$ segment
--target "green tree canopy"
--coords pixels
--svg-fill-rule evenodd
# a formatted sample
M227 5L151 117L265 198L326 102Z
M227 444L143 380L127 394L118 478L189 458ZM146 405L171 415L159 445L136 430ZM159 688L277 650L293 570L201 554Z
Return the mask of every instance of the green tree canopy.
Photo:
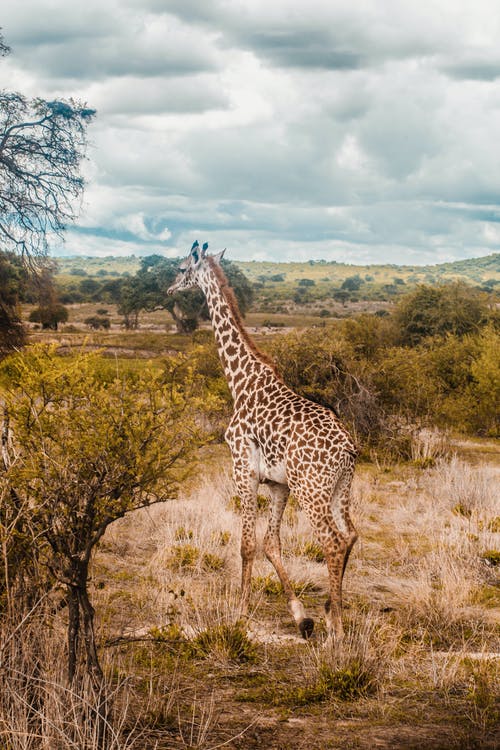
M127 327L136 327L140 310L167 309L172 315L180 332L190 332L196 329L201 319L209 319L208 310L204 296L200 290L181 291L172 296L167 296L167 290L172 284L177 275L180 259L169 259L159 255L152 255L142 259L140 271L122 284L119 311L124 317ZM253 289L249 281L236 265L228 261L222 261L222 266L230 284L234 290L241 313L245 314L253 299Z
M13 253L5 252L0 252L0 359L13 349L24 344L25 332L20 318L19 303L26 293L28 278L28 273L21 259Z
M29 514L30 553L45 561L53 578L67 588L69 612L68 639L68 667L70 680L74 678L81 647L79 633L83 633L87 663L97 683L101 677L93 633L93 611L87 591L88 569L93 549L111 522L132 510L174 497L180 482L193 465L197 448L206 437L199 425L198 416L208 405L211 396L198 394L190 368L182 367L182 384L177 378L179 363L172 361L162 369L147 368L140 374L117 373L115 368L94 355L82 354L75 357L58 357L53 347L33 346L26 352L5 359L0 373L3 383L3 400L8 419L11 450L7 452L0 478L7 491L3 494L0 512L0 534L6 529L5 518L13 518L22 509ZM15 565L1 576L1 582L12 581L22 570L17 546ZM9 563L9 556L2 538L4 552L0 567ZM26 533L22 523L18 533Z
M414 346L426 337L451 333L459 336L476 330L487 321L489 311L483 295L477 290L461 282L455 282L435 286L421 285L414 291L402 298L397 307L395 317L400 330L401 340L403 344Z
M358 274L355 275L348 277L344 280L341 286L341 289L351 291L358 291L362 283L362 280Z

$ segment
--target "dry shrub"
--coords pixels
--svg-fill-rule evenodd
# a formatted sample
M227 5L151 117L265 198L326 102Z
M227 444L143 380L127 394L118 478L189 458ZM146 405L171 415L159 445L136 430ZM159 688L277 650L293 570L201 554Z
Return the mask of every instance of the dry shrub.
M415 560L413 566L413 575L406 584L400 614L405 625L417 638L422 637L439 646L447 646L452 642L461 642L464 638L472 636L474 628L479 626L480 622L475 622L470 609L479 580L479 563L463 549L461 555L457 549L443 543L430 552Z
M462 662L467 680L467 705L466 714L471 723L484 732L494 728L498 729L500 717L500 663L499 659L465 657Z
M189 495L173 503L165 504L154 538L156 549L150 564L151 571L169 590L175 585L175 572L185 580L189 576L206 578L207 574L220 573L228 568L231 576L231 569L235 568L239 555L237 547L239 539L239 520L236 513L230 506L230 500L234 494L233 482L227 471L222 467L221 471L216 473L203 484L192 489Z
M436 428L415 428L411 435L411 459L418 464L422 466L431 466L435 464L436 460L446 458L450 452L450 441L447 433Z
M497 655L489 653L485 644L477 651L471 652L466 643L461 649L454 651L431 653L428 676L433 689L441 692L446 704L452 708L458 694L463 700L462 711L468 722L486 735L491 730L496 731L500 717L500 661Z
M464 639L479 637L484 617L474 606L481 586L489 580L490 573L484 561L485 551L494 548L496 534L490 530L487 522L498 514L498 501L494 489L494 472L486 467L472 467L453 457L450 461L439 460L434 468L423 479L424 494L418 503L413 503L409 510L413 513L413 551L405 553L403 541L400 546L401 553L400 570L406 575L400 583L401 617L412 633L440 646L461 643ZM420 507L427 497L428 509Z
M428 474L426 482L426 490L438 502L444 506L476 521L483 520L487 522L500 514L500 498L497 491L497 476L494 469L486 466L474 467L455 456L448 460L442 460L438 461L434 470Z
M235 622L214 625L200 631L190 643L191 652L195 658L207 658L224 665L231 664L243 664L252 663L257 660L257 649L254 643L250 640L242 623Z
M384 622L378 613L368 611L356 613L347 624L346 632L341 642L335 643L327 640L325 644L318 646L310 646L304 658L304 670L307 680L319 680L327 687L331 698L339 700L354 700L376 692L381 687L386 676L390 661L393 659L401 638L400 630Z

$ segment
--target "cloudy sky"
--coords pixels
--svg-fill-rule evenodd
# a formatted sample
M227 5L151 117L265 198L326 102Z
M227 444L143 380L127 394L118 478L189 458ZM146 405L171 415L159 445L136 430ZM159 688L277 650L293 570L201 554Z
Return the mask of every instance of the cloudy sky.
M13 53L0 63L1 86L50 99L74 95L99 111L90 131L91 146L85 170L88 183L78 225L68 231L63 254L184 254L194 239L208 240L213 250L227 246L229 257L243 259L324 259L360 263L434 263L498 252L500 237L500 5L494 0L261 0L25 0L3 4L0 25Z

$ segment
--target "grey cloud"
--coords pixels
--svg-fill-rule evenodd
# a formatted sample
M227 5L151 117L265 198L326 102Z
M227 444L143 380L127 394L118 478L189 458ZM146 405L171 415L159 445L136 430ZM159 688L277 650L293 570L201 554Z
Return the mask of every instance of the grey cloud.
M101 80L110 76L122 76L126 75L151 76L192 74L212 69L216 66L210 61L210 55L204 55L200 50L190 53L183 49L167 48L161 45L149 46L140 44L140 40L125 44L111 37L94 40L90 45L86 39L72 40L50 45L40 45L31 58L24 57L23 62L31 66L35 61L45 73L59 78L63 72L65 77L83 80Z
M184 21L216 30L219 34L219 42L222 48L245 48L266 61L286 68L328 70L356 70L389 60L431 56L449 47L450 30L430 23L425 9L415 12L409 24L407 16L397 4L389 10L379 2L345 5L312 0L307 4L287 0L266 5L247 2L221 2L217 0L208 3L197 0L165 0L168 10ZM157 6L163 0L148 0Z
M346 48L342 43L338 43L332 35L326 31L307 31L282 29L273 31L261 30L246 35L242 34L238 36L238 41L249 47L255 52L277 65L295 68L312 68L334 70L352 70L360 68L366 61L365 56L358 50Z
M392 109L378 110L365 119L359 130L361 144L369 155L376 159L381 173L394 180L403 180L419 169L423 161L438 151L443 144L430 115L415 108L409 103L398 102L393 105Z
M465 60L443 65L442 71L452 78L459 80L486 81L494 81L500 77L500 60L491 61L479 60Z
M27 2L9 4L2 12L4 32L8 37L15 56L23 57L30 54L33 48L37 49L41 45L59 44L64 41L68 42L80 39L94 40L108 35L120 25L119 14L103 14L102 8L89 2L75 10L73 3L62 4L52 9L46 8L42 12L35 2Z
M207 24L212 25L216 23L224 23L225 17L230 15L230 9L218 0L211 0L209 3L204 0L128 0L128 4L133 7L147 8L150 10L158 12L169 12L188 23Z
M318 131L308 132L307 128L289 126L284 137L277 128L248 127L226 132L222 140L217 132L207 132L201 139L191 138L187 150L198 167L204 190L217 189L220 196L227 199L254 200L261 202L272 202L303 201L308 204L318 203L345 202L346 188L339 179L335 179L333 160L336 144L340 145L341 133L335 133L334 125L330 122L328 137L324 141L318 135Z
M34 22L35 17L13 15L11 21L12 35L8 40L13 45L16 62L27 70L33 69L57 79L102 80L110 76L136 75L140 76L185 75L218 69L216 49L208 37L187 27L174 17L161 14L148 18L128 13L122 7L113 15L112 9L96 4L80 14L71 15L64 6L46 14L42 23Z
M100 114L90 131L94 172L85 196L90 208L82 218L83 232L71 234L79 248L119 247L121 252L150 252L155 241L172 253L179 244L184 252L195 232L234 250L234 257L326 257L351 260L402 262L489 252L500 243L498 212L476 208L500 204L498 93L493 83L500 68L493 29L480 51L473 44L478 32L458 17L454 25L452 2L409 4L375 0L362 3L244 0L89 0L77 5L59 0L27 0L10 4L3 22L6 40L15 49L5 65L42 96L82 95ZM487 6L478 0L477 14L487 37Z

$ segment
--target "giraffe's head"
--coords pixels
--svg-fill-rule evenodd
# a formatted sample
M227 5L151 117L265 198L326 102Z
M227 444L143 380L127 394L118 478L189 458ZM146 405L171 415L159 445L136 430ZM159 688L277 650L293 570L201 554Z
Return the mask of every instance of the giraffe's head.
M167 291L168 294L173 294L181 290L189 289L196 286L200 286L199 282L200 277L207 265L207 257L206 252L208 248L208 243L204 243L201 250L198 241L195 241L188 256L181 263L179 267L179 272L174 282ZM211 256L216 262L220 262L224 254L224 250L216 256Z

